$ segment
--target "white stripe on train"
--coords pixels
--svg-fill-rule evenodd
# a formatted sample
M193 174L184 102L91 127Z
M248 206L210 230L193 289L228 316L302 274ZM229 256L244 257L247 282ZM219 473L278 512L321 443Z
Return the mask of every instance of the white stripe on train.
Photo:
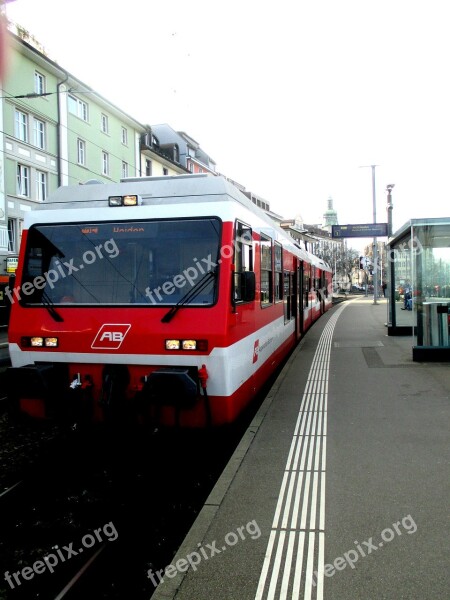
M82 353L50 351L23 351L16 343L9 343L9 350L12 364L16 367L24 366L36 362L53 362L73 364L86 364L88 370L89 364L110 364L176 366L195 366L200 367L205 363L208 373L208 394L216 396L230 396L239 389L244 382L249 379L294 332L295 324L294 319L284 324L284 315L228 347L215 347L209 355L155 354L148 355L142 354L125 354L112 351L105 353ZM257 354L255 358L255 344L258 340Z

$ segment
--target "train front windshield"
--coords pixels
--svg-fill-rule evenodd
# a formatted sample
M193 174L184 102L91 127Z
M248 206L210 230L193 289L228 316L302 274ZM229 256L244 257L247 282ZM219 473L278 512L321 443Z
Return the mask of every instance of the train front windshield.
M211 305L216 301L221 227L220 220L213 218L186 219L130 222L77 224L48 224L32 226L28 233L24 270L20 290L22 305L95 305L108 306L133 304L140 305L174 305L180 302L184 305L199 306Z

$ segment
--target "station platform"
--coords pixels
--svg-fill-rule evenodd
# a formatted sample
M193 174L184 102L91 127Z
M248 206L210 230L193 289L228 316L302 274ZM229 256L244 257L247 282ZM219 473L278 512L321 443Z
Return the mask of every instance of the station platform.
M449 468L450 364L412 362L412 338L388 336L385 325L387 308L384 298L373 304L373 298L359 297L336 305L314 325L294 351L242 439L173 560L163 573L149 573L156 587L151 600L262 600L295 598L337 600L432 600L448 597L449 583Z

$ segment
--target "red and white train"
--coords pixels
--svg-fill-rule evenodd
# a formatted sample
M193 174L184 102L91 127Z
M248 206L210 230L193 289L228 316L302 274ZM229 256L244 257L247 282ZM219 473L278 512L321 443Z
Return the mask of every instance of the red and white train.
M162 424L199 427L232 423L315 320L331 307L331 271L323 261L307 252L225 178L199 174L174 177L127 179L117 184L97 183L59 188L43 207L26 215L16 279L7 292L12 302L9 329L9 348L12 366L8 371L8 394L12 407L36 417L63 417L75 420L89 419L137 420L154 419Z

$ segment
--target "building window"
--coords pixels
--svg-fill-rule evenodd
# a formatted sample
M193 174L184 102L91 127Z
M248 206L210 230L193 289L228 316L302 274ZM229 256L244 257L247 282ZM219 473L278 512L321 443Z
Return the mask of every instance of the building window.
M41 171L37 171L36 176L36 197L38 201L42 202L46 200L47 196L47 174Z
M152 174L152 162L150 159L146 159L145 162L145 176L151 176Z
M128 163L124 162L122 162L122 178L124 178L128 177Z
M35 71L34 79L35 89L35 93L41 95L45 93L45 78L42 74L37 71Z
M260 285L261 293L261 304L266 305L271 304L273 300L273 278L272 255L272 239L262 234L261 235L261 287Z
M165 167L163 167L163 175L166 176L169 174L168 169Z
M37 119L34 119L33 127L34 131L34 145L41 149L45 149L45 123Z
M78 138L77 143L77 161L79 165L85 166L86 162L86 145L84 141Z
M126 128L122 127L121 134L121 136L122 144L127 145L128 145L128 132Z
M101 131L107 134L109 131L108 115L102 114L101 117Z
M68 98L68 108L69 112L75 115L84 121L88 121L88 106L85 102L73 96L69 95Z
M8 251L11 252L16 252L16 220L9 217L8 222Z
M22 196L29 197L29 178L30 172L28 167L20 164L17 164L17 194Z
M15 110L15 137L24 142L28 142L28 115L19 110Z
M107 152L103 151L102 152L102 174L106 176L109 175L109 155Z

